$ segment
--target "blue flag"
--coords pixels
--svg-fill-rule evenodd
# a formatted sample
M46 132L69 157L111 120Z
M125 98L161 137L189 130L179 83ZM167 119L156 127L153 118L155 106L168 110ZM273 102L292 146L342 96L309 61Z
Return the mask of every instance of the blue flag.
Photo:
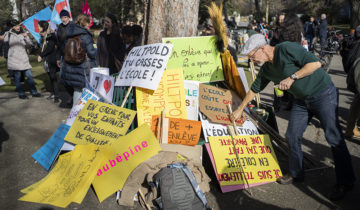
M40 43L41 37L39 33L38 23L41 21L50 21L51 17L51 10L48 6L37 13L30 17L24 21L23 20L23 24L36 40L39 44Z
M31 156L41 165L47 170L49 170L57 155L60 151L64 143L64 139L68 132L70 128L70 126L61 123L55 132L45 144L36 152Z

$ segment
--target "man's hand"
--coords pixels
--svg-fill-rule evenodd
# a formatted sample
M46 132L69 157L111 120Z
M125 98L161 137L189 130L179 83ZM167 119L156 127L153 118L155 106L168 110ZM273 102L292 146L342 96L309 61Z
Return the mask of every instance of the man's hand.
M232 122L235 122L235 120L240 119L241 119L242 113L243 115L243 110L241 109L237 109L237 110L233 112L230 114L230 118Z
M39 62L43 61L42 60L41 56L38 56L37 61Z
M61 63L60 60L57 60L57 65L59 69L61 67Z
M280 82L279 87L280 90L286 90L290 89L290 88L294 82L294 80L289 77L285 79Z

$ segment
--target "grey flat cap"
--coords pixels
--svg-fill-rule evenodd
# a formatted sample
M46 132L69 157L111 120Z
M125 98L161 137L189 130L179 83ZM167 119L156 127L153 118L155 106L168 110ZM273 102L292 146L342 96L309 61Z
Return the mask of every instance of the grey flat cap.
M250 53L253 50L261 46L267 45L268 44L264 35L260 34L255 34L251 36L245 44L243 49L241 53L242 55L246 55Z

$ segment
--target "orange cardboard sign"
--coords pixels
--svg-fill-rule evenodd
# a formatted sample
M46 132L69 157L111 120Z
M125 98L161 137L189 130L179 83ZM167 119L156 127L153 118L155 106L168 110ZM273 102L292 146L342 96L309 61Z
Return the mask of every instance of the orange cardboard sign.
M231 105L233 110L234 110L241 104L242 100L237 96L235 92L228 90L208 85L200 84L199 89L199 105L200 111L208 117L212 122L217 123L224 124L233 125L229 117L230 113L227 107L227 103ZM236 120L236 125L241 126L245 122L246 118L244 116L240 119Z
M169 144L180 144L193 146L197 145L198 142L200 137L201 129L201 121L196 121L174 118L165 118L169 120L167 128L168 128L167 135L168 136L167 140ZM153 132L157 135L159 120L159 116L153 116L152 120L152 124L151 128Z

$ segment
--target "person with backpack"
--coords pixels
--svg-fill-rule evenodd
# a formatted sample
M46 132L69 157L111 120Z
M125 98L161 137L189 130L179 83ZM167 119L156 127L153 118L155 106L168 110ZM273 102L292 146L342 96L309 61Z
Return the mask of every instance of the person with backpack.
M27 34L22 29L20 25L19 21L15 20L10 21L12 28L4 38L4 42L8 42L9 46L7 64L8 69L14 71L14 77L16 88L18 92L19 99L26 99L28 98L25 93L21 86L21 75L23 71L28 79L28 83L30 87L31 93L33 97L41 97L41 95L37 90L33 78L31 68L32 68L30 64L28 55L26 50L32 43L30 39Z
M51 83L52 88L52 92L48 99L54 98L54 103L58 103L59 101L59 91L57 81L57 77L56 73L59 71L59 67L57 65L57 39L55 33L53 32L47 31L51 29L49 29L49 23L46 21L40 21L39 24L39 31L42 38L42 42L43 48L42 48L39 56L38 57L38 62L40 62L44 59L44 68L48 75Z
M69 93L73 92L73 106L77 104L82 92L82 89L86 87L86 85L89 80L89 72L91 68L96 66L96 55L97 51L94 47L93 35L91 33L88 29L90 22L90 18L88 15L80 14L76 19L75 24L71 24L67 26L66 35L66 39L64 51L64 66L61 75L61 79Z
M110 74L118 73L121 69L122 64L124 60L125 54L125 46L123 41L120 35L120 30L117 21L116 17L112 14L108 13L104 20L104 31L101 32L97 40L97 48L98 50L96 59L98 63L101 67L108 67Z

